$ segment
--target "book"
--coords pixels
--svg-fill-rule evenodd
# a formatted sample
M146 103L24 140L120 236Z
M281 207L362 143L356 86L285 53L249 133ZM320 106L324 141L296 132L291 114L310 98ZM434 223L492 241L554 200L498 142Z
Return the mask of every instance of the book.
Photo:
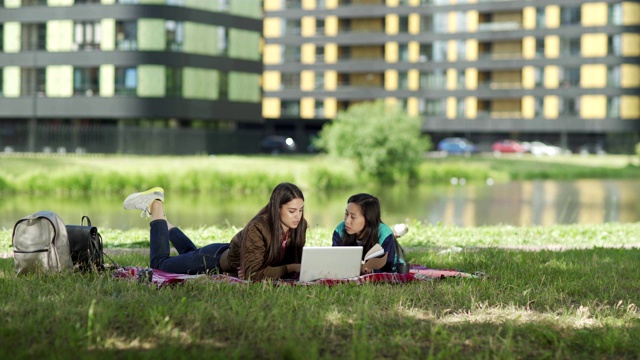
M373 258L376 258L381 256L384 255L384 250L379 244L375 244L366 254L363 261L362 262L363 264L369 260Z

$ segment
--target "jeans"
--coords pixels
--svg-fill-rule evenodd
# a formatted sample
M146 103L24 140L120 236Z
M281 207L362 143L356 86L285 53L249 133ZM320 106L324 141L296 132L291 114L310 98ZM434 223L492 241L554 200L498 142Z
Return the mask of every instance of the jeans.
M220 243L210 244L201 248L197 248L189 238L179 229L175 227L169 231L166 220L153 220L150 224L150 268L173 273L186 274L193 274L215 272L222 273L220 266L220 259L224 251L229 248L229 243ZM178 252L178 256L170 256L170 241Z

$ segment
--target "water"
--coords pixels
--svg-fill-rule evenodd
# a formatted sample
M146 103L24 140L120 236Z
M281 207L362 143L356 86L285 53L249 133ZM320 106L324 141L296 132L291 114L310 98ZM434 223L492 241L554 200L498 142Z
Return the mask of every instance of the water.
M416 189L392 188L374 192L381 200L383 221L389 224L418 220L426 224L441 224L468 227L491 225L544 226L556 224L595 224L612 222L627 223L640 221L640 180L580 180L576 181L518 181L488 185L466 185L422 186ZM3 196L0 201L0 228L11 229L18 219L28 214L41 210L51 210L57 212L67 224L78 224L83 215L89 215L94 225L104 228L126 229L148 227L148 219L139 217L138 212L122 210L122 197L65 198L46 196L29 197L19 196ZM170 221L184 228L217 225L231 225L241 228L268 200L266 195L254 196L181 196L174 198L171 193L166 193L166 211ZM342 221L347 199L354 191L326 194L314 194L306 191L305 216L310 224L330 228Z

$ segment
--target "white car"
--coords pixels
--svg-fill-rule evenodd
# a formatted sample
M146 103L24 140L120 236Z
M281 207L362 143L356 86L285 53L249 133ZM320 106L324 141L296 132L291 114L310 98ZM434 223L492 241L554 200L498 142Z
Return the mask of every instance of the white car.
M554 156L559 155L563 153L563 151L561 147L549 145L538 141L534 141L527 144L527 150L532 154L536 156Z

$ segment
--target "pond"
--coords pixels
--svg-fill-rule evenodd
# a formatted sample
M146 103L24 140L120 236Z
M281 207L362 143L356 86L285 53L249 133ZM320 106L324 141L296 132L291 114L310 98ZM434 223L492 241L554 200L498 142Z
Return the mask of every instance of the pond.
M628 223L640 221L640 180L580 180L576 181L518 181L492 184L423 186L413 189L388 188L375 193L381 200L383 221L389 224L417 221L427 224L439 224L472 227L489 225L542 226L557 224L593 224L613 222ZM148 219L140 217L138 212L122 210L122 197L88 197L84 198L3 196L0 202L0 228L11 229L19 218L40 210L51 210L57 212L67 224L78 224L83 215L89 215L94 225L104 228L123 229L148 227ZM230 225L241 227L268 201L267 196L217 196L181 195L174 198L167 192L166 199L167 215L171 222L184 228L217 225ZM311 225L331 228L342 220L347 198L353 191L328 194L314 194L306 191L305 216Z

